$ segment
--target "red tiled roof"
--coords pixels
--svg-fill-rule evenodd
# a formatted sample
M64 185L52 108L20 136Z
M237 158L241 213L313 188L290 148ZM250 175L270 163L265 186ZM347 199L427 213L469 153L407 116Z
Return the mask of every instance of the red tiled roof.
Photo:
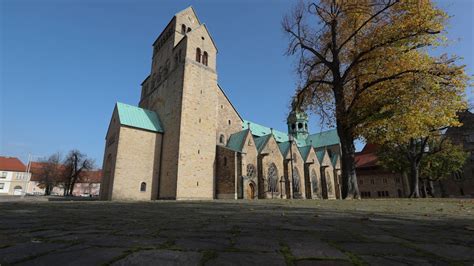
M0 156L0 170L7 171L25 172L26 171L26 167L18 158L14 157L6 157Z
M355 154L355 160L356 168L366 168L377 167L378 165L378 158L376 154L377 149L379 145L367 143L369 144L366 144L362 151Z

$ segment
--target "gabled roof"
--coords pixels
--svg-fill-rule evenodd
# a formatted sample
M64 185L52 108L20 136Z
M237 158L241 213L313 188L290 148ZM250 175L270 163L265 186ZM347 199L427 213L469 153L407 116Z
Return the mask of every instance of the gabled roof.
M242 124L242 128L244 129L248 129L250 124L250 128L252 135L259 137L271 134L272 133L272 129L268 127L263 126L259 124L251 122L247 120L244 120ZM289 140L288 136L287 134L280 131L276 130L273 129L273 135L274 135L277 142L284 142Z
M230 149L235 151L242 152L243 147L248 131L249 130L242 130L242 131L235 133L231 135L227 144L226 147Z
M7 171L24 172L26 171L26 167L18 158L14 157L6 157L0 156L0 171Z
M283 155L284 158L286 156L290 147L290 143L291 142L288 141L279 143L278 144L281 154Z
M271 137L273 135L269 134L261 137L254 137L254 141L258 152L260 153L265 146L265 145Z
M159 119L156 113L152 111L118 102L116 105L120 124L123 125L141 129L157 132L163 133L164 131Z
M309 146L299 147L299 149L300 153L304 161L306 161L309 154L312 148L312 146L308 145Z
M316 153L318 160L320 163L321 165L323 162L325 151L324 149L319 149L321 150L317 150Z
M331 162L333 167L336 167L337 161L339 157L339 156L338 154L334 154L331 158Z
M307 139L306 140L306 144L311 145L316 148L334 145L339 144L340 142L336 128L331 130L325 131L322 132L309 135Z

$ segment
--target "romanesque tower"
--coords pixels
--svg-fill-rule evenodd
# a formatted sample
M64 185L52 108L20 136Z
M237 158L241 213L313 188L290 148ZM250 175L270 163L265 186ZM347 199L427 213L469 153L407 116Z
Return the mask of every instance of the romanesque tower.
M297 140L306 141L307 138L309 134L308 133L308 117L306 113L302 111L294 110L292 111L291 111L287 118L288 133L292 136Z
M214 168L216 145L218 93L216 66L217 49L205 25L200 22L193 9L189 7L175 15L153 44L153 55L150 75L142 82L142 91L139 106L157 113L161 120L164 130L160 162L155 163L161 166L158 197L162 199L212 199L214 195Z

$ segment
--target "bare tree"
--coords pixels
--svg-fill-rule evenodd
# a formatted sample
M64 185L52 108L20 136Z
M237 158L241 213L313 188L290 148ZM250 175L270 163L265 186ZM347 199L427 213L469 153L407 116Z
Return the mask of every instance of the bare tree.
M81 180L84 175L86 171L92 170L94 166L94 161L78 150L72 150L66 157L63 164L64 166L63 176L63 180L64 196L71 195L73 194L74 187L76 183Z
M33 169L33 174L38 175L38 181L40 187L45 189L45 195L50 195L52 190L58 182L62 174L61 157L60 153L55 153L47 158L40 160L39 169Z

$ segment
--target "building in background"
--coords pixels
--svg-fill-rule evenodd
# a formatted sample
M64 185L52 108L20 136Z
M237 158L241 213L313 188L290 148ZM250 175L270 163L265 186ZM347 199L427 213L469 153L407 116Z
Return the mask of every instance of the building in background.
M401 174L392 172L382 167L378 164L378 159L376 154L377 150L377 146L373 144L366 144L361 152L357 152L355 156L356 170L359 189L362 198L395 198L406 197L409 191L408 184L405 178L403 178Z
M0 195L15 195L19 196L24 194L29 184L30 174L27 173L27 168L18 158L14 157L6 157L0 156Z
M88 196L95 197L99 196L100 191L100 187L102 176L102 172L99 168L99 170L92 170L83 172L80 179L75 183L72 195L75 196ZM42 170L45 164L46 163L40 162L31 162L31 170L30 168L31 176L30 184L28 187L28 194L39 195L44 195L45 191L45 188L42 181ZM55 185L51 191L51 195L63 195L64 193L63 187L61 184L61 176L54 179L56 180Z
M456 127L448 128L445 134L454 144L462 145L464 149L469 155L463 168L463 170L449 176L439 181L439 188L440 192L443 197L474 197L474 114L468 110L467 110L459 114L459 120L463 125L460 127Z

